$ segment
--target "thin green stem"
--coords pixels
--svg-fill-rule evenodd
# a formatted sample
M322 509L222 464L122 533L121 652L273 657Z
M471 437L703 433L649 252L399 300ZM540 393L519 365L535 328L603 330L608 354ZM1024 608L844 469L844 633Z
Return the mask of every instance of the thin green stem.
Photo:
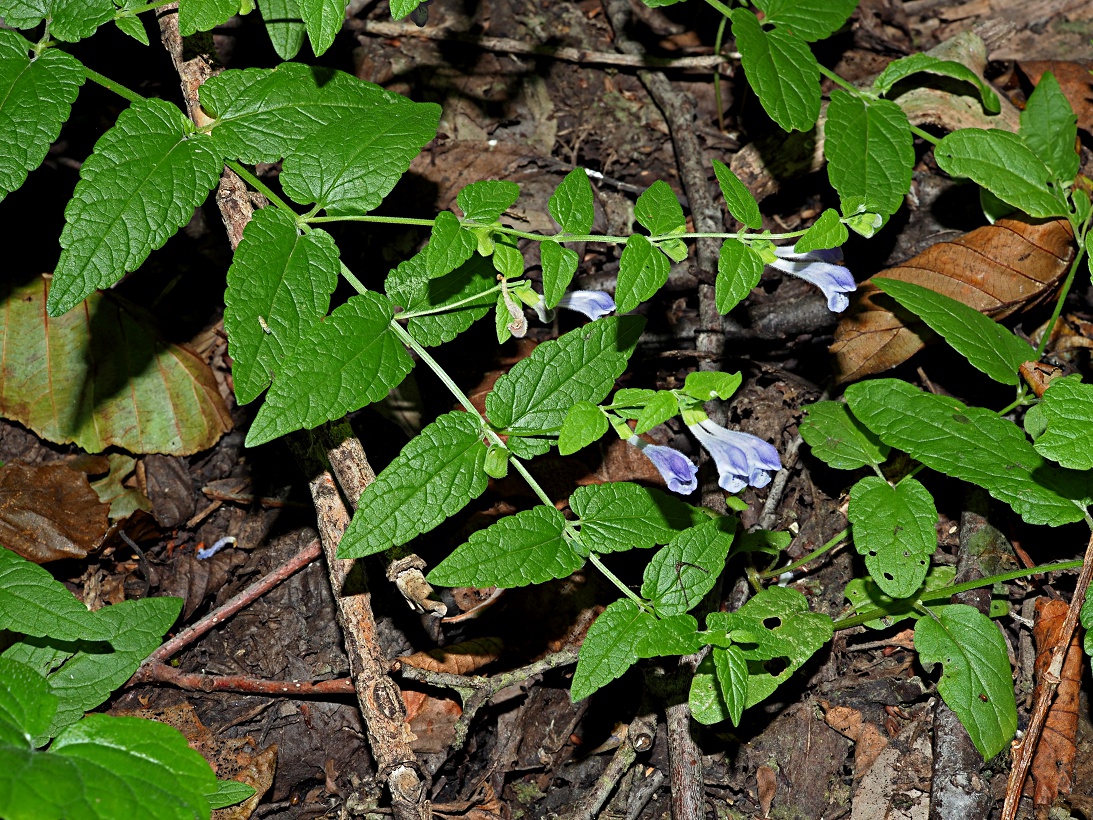
M593 552L588 556L591 563L610 581L625 595L632 600L642 609L646 611L651 611L647 603L638 596L631 590L607 568L596 554Z
M720 70L715 69L713 73L713 85L715 97L715 103L717 110L719 130L724 133L725 129L720 77ZM715 54L720 55L723 41L723 37L727 22L729 18L723 15L720 21L715 38L714 49Z
M268 199L276 206L291 213L294 217L297 216L296 212L282 199L255 175L248 170L241 164L234 160L227 160L225 164L253 188L264 195Z
M819 65L819 70L822 76L826 77L834 83L855 96L863 98L869 98L863 91L841 77L831 70L822 65Z
M1019 387L1016 398L1008 405L997 412L998 417L1002 417L1018 407L1026 403L1026 399L1028 391L1026 385L1022 383Z
M164 2L150 2L141 6L125 9L118 10L115 15L115 20L121 18L135 16L146 11L153 10L165 4Z
M731 16L731 8L718 0L706 0L707 3L726 17Z
M418 341L393 319L390 325L392 331L402 342L413 350L426 365L442 382L452 394L468 412L481 419L480 414L465 394L433 357L426 350ZM501 443L494 433L491 438L496 439L496 443Z
M1040 360L1049 342L1054 328L1061 314L1065 300L1073 283L1080 264L1084 260L1085 244L1085 236L1089 229L1088 222L1079 229L1074 231L1078 242L1078 250L1057 299L1055 307L1038 346L1035 355L1036 360Z
M87 78L133 103L141 101L145 99L143 96L85 66L84 67L84 73Z
M935 146L939 144L940 140L936 137L918 126L910 125L910 131L915 135Z
M368 289L344 263L339 260L340 270L342 277L360 294L368 293Z
M370 215L348 215L344 216L316 216L307 218L308 224L318 224L349 221L354 222L360 222L431 227L435 224L435 219L430 219L386 216Z
M554 503L530 473L521 460L515 457L510 457L510 463L522 476L542 502L547 506L554 507Z
M798 560L786 566L772 569L759 573L759 578L766 580L777 577L785 573L794 571L804 566L839 545L848 538L849 529L844 529L822 546Z
M416 311L407 311L397 314L396 319L400 321L431 315L450 312L466 305L480 301L501 289L501 285L496 285L488 290L447 305L441 307Z

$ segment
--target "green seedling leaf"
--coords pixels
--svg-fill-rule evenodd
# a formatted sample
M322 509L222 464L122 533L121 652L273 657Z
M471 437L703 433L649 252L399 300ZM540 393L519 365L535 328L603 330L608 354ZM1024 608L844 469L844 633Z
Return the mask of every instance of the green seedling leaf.
M828 160L828 173L832 186L838 191L844 214L849 215L864 211L889 215L897 211L910 187L912 169L915 159L913 140L907 116L897 103L885 100L866 100L843 91L833 91L831 97L825 134L825 154Z
M956 573L955 567L947 566L933 566L929 570L922 586L913 596L897 600L883 592L872 578L854 578L847 585L844 594L858 614L867 615L876 611L877 618L864 622L867 628L877 630L886 629L907 618L918 619L921 614L913 608L928 594L953 584Z
M347 0L297 0L302 18L315 55L319 56L330 48L344 21Z
M734 726L738 725L748 699L748 680L749 674L748 663L743 651L738 646L730 646L726 648L716 647L712 648L711 655L716 672L718 688L729 719Z
M6 746L30 750L34 737L42 735L48 727L56 707L57 699L50 690L48 682L30 666L0 656L0 749Z
M301 428L310 429L382 398L411 371L413 363L402 344L388 327L393 315L390 299L373 292L353 296L314 328L282 363L247 436L246 446L256 446Z
M846 397L853 414L887 445L902 450L932 469L983 487L993 497L1008 504L1028 523L1055 526L1083 519L1083 508L1074 499L1082 499L1089 493L1085 476L1051 468L1027 440L1019 427L984 408L967 407L954 399L926 393L903 381L892 379L879 379L853 385L846 390Z
M418 534L429 531L460 510L485 490L488 479L483 469L487 452L479 422L471 413L451 412L440 417L420 432L362 494L356 512L339 545L338 558L360 558L406 543Z
M593 194L586 170L580 166L570 171L556 189L549 200L549 212L565 233L580 235L587 234L592 230L594 218L594 201Z
M1044 432L1036 438L1034 447L1039 454L1056 462L1064 467L1081 470L1093 470L1093 385L1083 384L1078 374L1054 380L1044 394L1040 405L1046 425Z
M655 619L629 599L620 599L608 606L599 616L589 630L582 644L571 687L571 697L574 702L578 702L623 674L637 659L636 647L644 634L652 627Z
M559 435L558 446L560 455L569 455L582 449L603 436L608 430L608 421L604 412L598 405L585 401L580 401L573 405L567 413Z
M756 5L765 12L764 23L776 25L789 30L794 34L810 42L827 38L844 24L856 8L858 0L757 0Z
M295 57L302 47L305 31L302 14L298 0L256 0L264 21L267 32L276 53L284 60L290 60Z
M869 465L879 466L886 460L890 449L854 417L844 403L832 401L816 402L806 407L807 417L801 422L799 430L802 437L810 446L814 455L836 469L852 470Z
M489 313L495 302L495 296L489 292L495 284L492 264L481 256L474 256L449 273L433 279L428 270L428 249L405 261L388 274L385 286L388 297L405 312L440 309L455 304L460 305L448 311L410 318L405 326L417 342L427 347L434 346L450 341Z
M467 542L459 547L428 574L430 583L451 587L464 586L509 588L539 583L568 576L580 568L585 560L564 540L565 519L556 508L541 505L501 519L486 529L473 533Z
M627 482L612 482L603 484L582 486L576 489L570 499L571 510L579 516L580 541L585 550L600 553L616 552L668 543L699 521L704 514L687 504L658 490Z
M406 103L359 109L353 118L344 118L301 140L284 162L280 181L286 194L301 205L315 204L331 215L360 214L375 209L407 170L424 145L435 137L441 111L440 106L432 103Z
M736 538L735 543L730 555L758 552L764 553L776 557L792 543L793 536L789 532L779 531L773 531L760 529L749 532L742 533Z
M1031 152L1043 162L1059 183L1068 184L1077 176L1080 160L1075 148L1077 137L1077 117L1053 73L1047 70L1042 76L1020 116L1019 135Z
M672 391L657 391L637 416L634 431L634 435L640 435L665 422L679 413L679 403Z
M256 794L256 789L248 784L233 780L217 780L215 790L205 795L212 810L233 806L246 800Z
M659 250L665 254L674 262L681 262L687 258L689 252L687 244L682 239L664 239L656 242L655 245Z
M742 383L742 377L740 373L729 374L715 371L696 371L691 373L686 377L682 392L688 396L703 402L715 399L728 400L736 391Z
M239 0L179 0L178 19L179 30L182 36L187 37L192 35L199 31L207 31L223 24L240 10ZM119 18L123 19L136 19L134 18Z
M713 168L729 212L736 220L752 230L760 230L762 226L762 217L757 203L750 191L739 179L728 166L717 160L713 160Z
M815 125L820 110L821 96L819 66L806 41L781 28L765 32L751 10L739 8L731 11L732 32L737 44L747 80L756 92L764 109L773 120L786 131L811 129Z
M966 128L952 133L943 138L934 151L937 164L951 176L969 178L1004 201L1036 218L1044 218L1067 215L1066 203L1053 186L1052 174L1042 160L1016 134L998 129L989 130Z
M271 207L258 210L246 227L228 272L225 299L224 326L228 336L235 393L240 404L250 403L262 393L301 340L307 337L326 315L339 275L339 252L331 236L320 229L301 235L292 215L281 209Z
M3 0L0 4L0 14L8 27L22 29L34 28L45 19L49 19L49 33L52 38L68 42L74 42L93 35L98 27L111 20L116 12L113 0Z
M638 657L645 658L694 654L704 645L702 637L698 632L698 623L692 615L681 614L654 621L641 637L635 649Z
M940 59L924 53L917 53L891 62L874 81L873 90L878 94L885 95L898 83L907 77L920 72L925 72L949 77L966 82L975 87L981 98L984 111L991 116L1000 112L1000 104L997 94L982 79L966 66L956 61Z
M605 317L569 332L555 340L543 343L498 380L486 399L486 410L489 421L499 429L526 435L556 434L560 429L570 408L578 401L597 403L604 399L624 370L644 326L644 320L636 317Z
M208 137L191 133L190 123L175 106L156 98L134 102L96 143L93 153L81 166L80 180L65 210L66 223L60 238L62 252L55 271L48 306L50 317L66 313L98 288L106 288L140 266L151 251L158 248L193 217L193 213L218 181L222 162Z
M931 495L917 480L907 477L894 487L880 477L868 476L858 481L851 490L847 517L853 526L853 541L858 552L865 557L866 566L872 578L883 591L895 598L907 598L920 588L929 568L929 560L937 545L936 525L938 518Z
M520 193L519 185L510 181L490 180L482 180L471 184L461 189L457 197L457 204L464 213L466 219L482 224L489 225L497 221L503 213L517 201Z
M1017 716L1011 671L1005 642L998 628L989 618L970 606L956 604L930 608L933 617L921 617L915 627L914 642L921 661L928 664L943 663L943 671L938 684L938 690L946 704L954 711L969 734L976 748L987 761L1005 749L1016 732Z
M657 180L638 197L634 210L637 221L649 231L650 235L659 236L683 232L685 228L685 220L682 208L675 194L669 185L662 180Z
M654 295L667 281L670 271L670 265L667 257L643 236L638 234L633 234L628 238L621 256L615 297L617 306L617 310L620 314L629 312Z
M395 20L401 20L408 16L416 9L420 6L423 0L391 0L390 5L391 16Z
M211 447L232 425L230 413L220 395L212 371L201 357L187 348L166 343L130 304L112 295L92 294L79 309L53 319L44 311L51 293L49 279L39 278L11 291L0 285L0 345L6 352L5 366L0 372L0 414L26 425L47 440L60 443L73 442L93 454L113 445L135 453L191 454Z
M216 119L212 132L223 155L249 163L274 162L293 152L299 142L343 119L354 121L363 112L376 107L385 110L389 106L417 106L405 98L347 74L295 63L285 63L273 69L228 70L209 79L200 89L201 106ZM355 140L366 141L370 138L369 123L375 120L364 119Z
M497 237L493 247L492 263L496 271L506 279L516 278L522 276L524 269L524 261L521 252L514 244L510 244L509 237Z
M645 568L641 595L652 602L659 616L666 617L685 613L700 602L704 595L712 589L722 571L733 540L735 519L727 517L707 521L677 534L671 542L656 553Z
M471 258L477 248L477 240L474 234L462 228L458 218L448 210L438 213L431 231L430 240L425 252L426 267L430 277L440 277L454 270Z
M49 635L59 640L75 641L79 639L105 641L114 637L114 625L103 620L93 613L47 571L0 545L0 629L32 636L42 637Z
M1035 348L985 315L957 300L913 283L875 276L872 281L907 309L915 313L933 330L941 336L974 367L1000 383L1018 386L1021 381L1018 371L1023 362L1035 360Z
M0 129L7 137L6 148L0 155L0 199L23 184L28 172L38 167L44 159L49 147L57 138L84 80L84 69L75 58L57 49L45 49L34 62L30 60L26 40L14 32L0 29Z
M757 251L737 239L727 239L721 246L718 262L718 270L715 281L715 304L719 313L727 314L748 296L759 283L765 264Z
M564 295L570 284L577 269L579 260L576 252L564 247L552 240L545 240L540 243L543 289L543 297L548 308L554 308Z
M820 217L795 244L794 251L798 253L806 253L810 251L835 248L839 247L849 239L849 232L846 226L841 222L838 212L832 209L826 209Z

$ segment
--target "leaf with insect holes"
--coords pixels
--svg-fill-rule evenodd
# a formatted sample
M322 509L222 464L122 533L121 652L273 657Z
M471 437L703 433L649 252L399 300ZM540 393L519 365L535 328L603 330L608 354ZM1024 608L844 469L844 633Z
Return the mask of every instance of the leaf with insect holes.
M873 91L882 95L886 94L898 83L907 77L919 72L936 74L967 82L976 88L981 98L984 111L989 114L997 114L1000 110L1000 104L997 94L983 80L964 64L950 60L945 60L923 53L916 53L889 63L873 83Z
M352 297L316 326L283 362L247 435L246 446L255 446L302 428L310 429L381 399L409 373L413 363L402 344L389 327L393 308L387 298L374 292L366 292Z
M1093 437L1090 433L1093 428L1093 385L1083 384L1080 375L1074 374L1051 382L1039 406L1043 412L1043 419L1046 425L1044 432L1036 438L1034 446L1039 454L1056 462L1064 467L1081 470L1093 470Z
M759 230L762 226L762 217L757 203L750 191L727 165L715 159L713 163L716 178L730 214L739 222L753 230Z
M906 598L920 588L929 568L929 559L937 547L936 525L938 518L932 497L923 485L913 478L906 478L894 487L880 477L868 476L859 480L851 490L847 516L853 527L853 542L859 554L863 555L871 577L884 592L895 598Z
M589 233L592 229L594 218L594 201L592 189L585 168L579 167L569 172L550 197L549 204L550 214L566 233L580 235Z
M837 469L852 470L868 465L880 465L886 460L890 449L852 415L844 403L832 401L823 401L808 405L805 409L807 414L800 424L799 431L804 441L810 445L813 455Z
M609 605L597 618L589 630L581 646L578 663L571 684L571 697L574 702L580 701L613 680L621 676L637 659L636 648L644 635L653 625L655 618L628 599L620 599Z
M765 111L784 130L808 130L814 126L820 113L821 95L819 66L806 41L781 28L765 32L756 17L750 10L738 8L731 12L732 28L747 80L758 96Z
M501 519L486 529L473 533L468 540L428 573L429 583L451 587L464 586L509 588L544 582L556 578L565 578L580 568L584 560L563 537L566 523L561 513L553 507L541 505Z
M921 661L926 664L942 663L943 671L937 688L945 702L959 718L983 758L989 760L1005 748L1017 730L1017 715L1012 676L1005 640L998 628L989 618L971 606L956 604L929 608L933 617L920 617L915 628L914 642Z
M402 263L389 273L385 282L385 289L389 298L405 312L436 310L455 304L460 306L443 312L413 317L407 321L406 328L418 343L426 347L438 345L450 341L489 313L495 302L495 294L489 293L496 284L491 263L481 256L474 256L447 274L434 278L428 273L427 249Z
M543 295L547 308L553 308L561 300L569 286L577 269L579 260L576 252L552 240L544 240L540 245L540 254L542 269Z
M0 0L0 15L8 27L20 29L34 28L45 19L49 20L48 32L51 38L68 42L74 42L93 35L98 27L111 20L116 12L113 0Z
M696 619L688 614L681 614L656 620L641 637L635 650L639 657L646 658L693 654L703 646L703 639L699 633Z
M637 548L642 549L668 543L695 524L707 519L706 513L658 490L627 482L611 482L603 484L582 486L576 489L570 499L570 507L579 518L580 542L585 550L600 553L616 552Z
M302 18L315 55L320 56L330 48L345 19L347 0L297 0Z
M684 613L699 603L704 595L713 587L724 568L725 561L731 547L735 530L735 520L730 516L705 522L676 535L669 544L657 552L647 565L643 575L642 595L654 605L658 615L665 617Z
M75 58L57 49L45 49L32 61L29 56L26 41L15 32L0 29L0 131L8 137L5 150L0 153L0 199L23 184L28 172L38 167L45 157L50 145L56 140L84 80L83 67Z
M748 296L759 283L764 267L763 259L753 248L736 239L729 238L723 243L720 250L718 262L718 269L715 281L715 304L719 313L727 314Z
M649 231L650 235L658 236L682 233L685 229L685 221L683 211L678 199L669 185L662 180L657 180L639 196L635 204L634 211L637 221Z
M520 193L519 186L510 181L494 180L480 180L464 187L457 196L457 204L464 213L465 219L484 224L491 224L499 219L502 214L516 202Z
M917 619L923 615L914 607L924 600L939 600L933 593L952 585L956 574L956 567L936 565L930 568L921 587L911 597L896 599L884 593L872 578L853 578L845 587L844 594L858 615L877 616L863 622L865 627L876 630L886 629L898 622L908 618Z
M359 558L403 544L421 533L429 531L460 510L485 490L487 482L484 466L487 452L478 419L466 412L450 412L425 427L377 477L361 495L356 512L339 545L338 558Z
M179 0L178 17L179 31L183 37L188 37L199 31L207 31L221 25L240 11L240 0Z
M449 211L443 211L437 214L432 227L429 243L424 251L427 270L430 277L438 277L443 276L457 268L473 256L477 247L476 237L469 231L463 229L457 217Z
M787 28L795 35L809 41L814 41L826 38L840 28L848 19L857 5L858 0L756 0L756 4L764 13L764 23Z
M639 234L632 234L627 240L621 256L615 294L618 313L627 313L654 295L667 281L670 271L670 264L666 256L643 236Z
M1077 137L1077 117L1053 73L1047 70L1042 76L1020 116L1019 135L1031 151L1040 158L1060 183L1067 184L1073 181L1079 170L1079 156L1075 148Z
M564 456L577 452L600 438L607 432L609 424L605 413L598 405L585 401L579 401L572 406L567 413L560 432L558 442L559 453Z
M794 253L805 253L815 250L830 249L839 247L846 242L849 236L848 230L840 219L838 212L832 209L827 209L796 243L794 247Z

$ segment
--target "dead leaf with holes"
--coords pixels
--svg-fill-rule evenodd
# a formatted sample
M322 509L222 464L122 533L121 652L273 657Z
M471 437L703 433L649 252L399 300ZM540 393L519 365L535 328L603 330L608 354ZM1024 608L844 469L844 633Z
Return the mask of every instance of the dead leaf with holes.
M1074 255L1073 233L1066 220L1055 220L1034 224L1007 218L975 230L953 241L937 243L913 258L878 275L923 286L964 303L997 320L1024 311L1049 298L1062 280ZM903 363L935 337L932 331L869 281L860 285L839 325L831 348L838 382L845 383L881 372Z
M0 467L0 543L29 560L39 564L67 558L82 558L100 545L107 531L109 505L102 502L89 483L85 474L63 465L30 465L13 462Z
M1066 652L1059 683L1031 764L1030 773L1034 782L1033 797L1035 807L1050 807L1060 794L1070 794L1073 784L1077 750L1078 710L1083 671L1083 654L1076 630ZM1063 600L1039 598L1036 603L1037 622L1032 632L1037 651L1035 671L1038 682L1036 696L1044 684L1044 676L1050 666L1052 653L1060 643L1060 633L1069 608Z

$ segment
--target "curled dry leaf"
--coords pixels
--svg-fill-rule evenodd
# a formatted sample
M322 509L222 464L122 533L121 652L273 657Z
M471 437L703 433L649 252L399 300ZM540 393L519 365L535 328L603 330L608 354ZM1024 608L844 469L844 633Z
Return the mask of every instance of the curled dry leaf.
M886 270L879 275L923 286L958 300L997 320L1028 309L1048 298L1060 283L1074 255L1072 230L1064 219L1032 224L1007 218L977 229L956 240L936 244L902 264ZM831 350L838 380L844 384L900 365L932 339L934 334L912 314L901 309L893 300L868 281L859 287L844 318L840 321Z
M420 652L399 658L400 663L430 671L462 675L472 674L482 667L498 659L503 646L502 639L494 637L483 637L444 647L434 649L427 652Z
M1078 634L1075 630L1065 656L1060 681L1031 764L1030 773L1034 781L1033 799L1036 807L1050 807L1060 794L1069 794L1074 782L1079 700L1083 670L1083 656ZM1051 663L1051 655L1060 642L1060 634L1069 607L1064 601L1040 598L1036 604L1037 621L1033 631L1037 652L1035 671L1037 679L1037 695L1044 683L1043 678Z

